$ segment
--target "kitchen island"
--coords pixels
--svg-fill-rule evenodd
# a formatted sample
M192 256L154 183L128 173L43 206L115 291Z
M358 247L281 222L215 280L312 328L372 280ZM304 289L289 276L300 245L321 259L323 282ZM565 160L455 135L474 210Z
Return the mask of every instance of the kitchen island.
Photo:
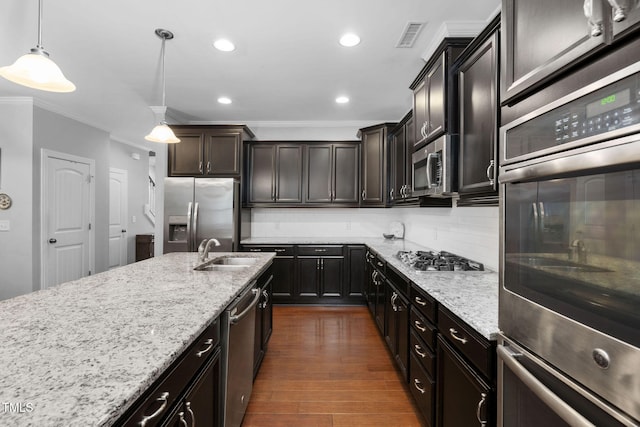
M252 281L259 277L268 267L274 255L269 253L250 254L258 260L246 268L223 271L193 271L198 262L196 253L174 253L132 264L44 290L0 302L0 406L0 426L110 426L136 401ZM214 253L219 256L235 254Z

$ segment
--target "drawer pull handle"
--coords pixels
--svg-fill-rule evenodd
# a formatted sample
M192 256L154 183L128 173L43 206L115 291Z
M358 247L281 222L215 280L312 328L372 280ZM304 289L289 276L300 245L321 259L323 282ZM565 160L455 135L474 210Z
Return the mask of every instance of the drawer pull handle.
M486 401L487 395L486 393L481 393L481 399L478 403L477 407L477 411L476 415L481 427L486 427L487 423L487 421L486 420L482 420L481 415L481 410Z
M285 252L285 249L274 249L274 251L278 253Z
M414 299L416 303L422 306L426 306L427 304L428 303L421 298L422 297L416 296Z
M202 357L202 355L208 352L212 349L213 345L213 339L207 339L204 344L207 345L207 348L196 353L197 358L198 357Z
M463 344L466 344L468 340L465 338L461 338L457 336L458 332L456 329L452 328L449 329L449 330L451 337L460 342Z
M250 252L261 252L261 249L256 248L252 248L248 250L250 250Z
M322 253L327 251L327 249L315 249L315 252L318 252Z
M414 322L415 327L422 332L425 332L426 330L426 328L420 321L416 320Z
M425 389L421 387L421 383L422 384L417 378L415 379L414 380L414 385L417 390L420 391L421 394L423 394L427 391Z
M427 357L426 356L426 354L424 351L418 344L414 345L414 349L417 354L423 358Z
M378 261L377 264L379 267L383 267L385 265L383 263Z
M143 417L139 424L140 427L145 427L149 421L161 414L165 409L167 407L169 394L168 392L163 392L156 400L156 402L162 402L161 406L153 413L151 415Z

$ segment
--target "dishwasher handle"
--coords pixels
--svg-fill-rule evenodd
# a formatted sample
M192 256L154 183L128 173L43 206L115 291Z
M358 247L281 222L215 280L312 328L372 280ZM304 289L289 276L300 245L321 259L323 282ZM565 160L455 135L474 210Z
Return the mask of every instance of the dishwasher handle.
M229 322L231 325L236 324L247 314L255 307L260 299L261 295L259 288L253 288L250 292L254 294L254 297L250 304L240 313L236 315L231 315L229 318Z

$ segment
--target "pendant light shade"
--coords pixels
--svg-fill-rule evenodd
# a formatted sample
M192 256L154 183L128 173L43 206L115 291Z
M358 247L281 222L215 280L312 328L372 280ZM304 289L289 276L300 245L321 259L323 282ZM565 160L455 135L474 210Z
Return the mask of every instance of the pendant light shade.
M179 143L180 139L176 137L171 129L166 122L166 107L165 74L165 44L166 40L170 40L174 37L173 33L164 29L156 29L155 34L162 39L161 57L162 57L161 69L162 79L162 106L160 109L162 112L160 121L144 139L148 141L162 143Z
M73 83L66 79L59 67L49 58L49 54L43 49L41 39L42 7L42 0L39 0L38 39L38 43L36 47L31 49L31 52L20 57L11 65L0 68L0 75L6 79L15 83L28 87L41 90L53 92L71 92L75 91L76 87Z

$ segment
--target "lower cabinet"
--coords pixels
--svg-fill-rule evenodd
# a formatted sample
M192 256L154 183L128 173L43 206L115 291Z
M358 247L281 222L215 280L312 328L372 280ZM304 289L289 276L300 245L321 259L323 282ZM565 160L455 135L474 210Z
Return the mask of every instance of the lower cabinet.
M195 421L196 425L219 426L221 421L220 381L221 369L220 353L221 355L219 321L215 320L201 335L156 382L143 395L132 407L115 425L128 426L175 425L179 426L190 425Z
M256 305L255 326L254 361L254 371L253 376L255 380L267 350L268 342L271 336L273 323L272 320L273 309L272 290L274 279L274 270L273 266L262 275L257 284L260 288L261 296L257 306Z
M310 246L302 245L298 247L298 291L297 295L301 300L308 299L312 299L314 303L330 302L331 299L337 300L343 297L344 263L343 246L328 245L324 246Z
M409 362L408 358L409 334L409 304L407 298L391 283L389 276L386 283L385 302L385 308L386 312L385 323L385 339L405 382L408 380L408 368Z
M220 350L219 348L196 380L192 387L163 425L167 427L202 426L216 426L220 425L220 374Z

